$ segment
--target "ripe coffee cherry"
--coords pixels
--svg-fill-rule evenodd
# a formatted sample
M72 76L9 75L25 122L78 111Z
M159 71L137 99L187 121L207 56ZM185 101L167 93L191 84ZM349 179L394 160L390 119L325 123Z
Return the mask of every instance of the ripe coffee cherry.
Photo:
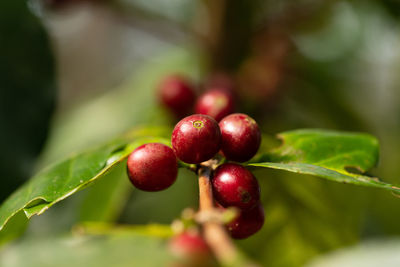
M224 207L228 207L233 206L243 210L247 210L253 208L258 202L260 198L260 189L257 180L249 170L240 165L232 163L227 163L218 167L215 172L212 182L213 192L216 201Z
M187 231L180 234L172 238L169 243L169 249L173 255L177 257L182 260L186 261L191 266L203 266L207 265L206 263L212 260L212 255L210 250L208 246L204 240L200 235L195 232L191 232Z
M161 103L171 110L176 116L181 117L187 115L190 111L194 103L196 96L193 88L191 84L184 78L180 76L174 75L166 78L160 83L159 88L159 95Z
M167 188L175 182L177 175L178 169L176 156L171 148L163 144L157 143L149 143L138 147L128 156L127 167L128 175L133 185L139 189L146 191L159 191Z
M222 119L219 124L221 131L222 136L222 140L221 149L225 157L230 160L240 162L244 162L250 160L257 152L260 146L261 140L261 133L259 128L255 120L248 116L244 114L239 113L235 113L228 116Z
M226 116L234 111L234 103L233 96L226 90L216 88L208 91L203 94L199 98L196 103L195 110L196 113L201 114L208 115L212 117L217 121L219 121Z
M264 210L260 202L255 207L249 210L245 211L241 211L237 218L236 218L231 222L227 225L229 233L233 238L238 239L243 239L248 237L254 234L259 231L262 227L264 223L264 217L265 219Z
M178 122L173 131L172 136L172 147L177 157L184 162L189 163L199 163L210 159L220 150L221 137L221 133L217 122L212 118L208 116L199 114L195 114L187 117Z

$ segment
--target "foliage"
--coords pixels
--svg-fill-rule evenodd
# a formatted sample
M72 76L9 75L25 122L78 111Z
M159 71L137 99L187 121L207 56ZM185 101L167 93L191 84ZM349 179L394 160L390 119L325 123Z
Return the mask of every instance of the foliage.
M260 156L256 161L249 164L251 166L273 168L299 173L317 176L338 182L381 188L390 190L399 194L400 188L383 182L376 178L360 175L373 167L377 164L379 151L378 141L372 136L366 134L344 133L333 131L329 131L306 129L281 133L279 136L283 143L279 148Z
M0 145L5 152L0 155L0 173L2 185L0 191L0 201L2 201L14 190L30 176L35 163L36 158L40 152L47 136L51 117L55 104L56 93L55 86L55 79L54 60L47 34L40 20L30 12L25 1L3 0L0 4L0 51L1 55L0 78L0 122L2 126L0 133ZM24 46L29 42L29 50Z
M90 266L94 265L99 266L165 266L169 264L173 264L174 259L163 247L166 242L164 237L158 233L168 233L170 227L159 225L150 225L140 229L136 228L126 229L122 228L109 231L107 226L101 225L96 225L94 226L84 226L78 231L86 231L90 232L86 234L79 233L73 236L54 237L50 239L28 240L26 242L9 247L0 252L0 265L4 266L8 266L12 265L17 266L69 266L73 265L82 266Z
M272 168L313 175L333 181L388 189L396 191L395 187L368 177L348 172L346 168L351 167L362 171L366 171L375 165L378 158L378 141L370 135L353 133L342 133L334 131L314 130L296 130L290 132L286 132L279 135L283 143L280 147L267 151L260 151L259 155L249 166ZM124 164L124 160L135 147L148 142L161 142L168 144L169 140L162 137L167 137L168 129L152 128L143 128L135 130L121 138L95 149L71 157L45 169L14 194L1 206L0 213L3 227L14 215L18 215L23 211L28 218L36 214L40 215L54 204L89 186L102 177L107 178L107 174L111 169Z
M398 222L400 218L394 211L400 208L399 200L388 192L398 194L399 158L398 151L400 127L398 118L399 110L398 78L395 74L398 67L398 20L390 13L391 2L333 1L315 9L289 33L296 51L291 54L290 71L279 91L281 95L275 107L247 108L258 113L256 118L265 133L283 132L277 136L282 143L279 147L266 144L254 160L247 163L260 182L266 214L266 223L262 231L254 237L237 243L245 252L265 266L299 266L319 255L375 236L382 237L399 234ZM126 178L124 160L131 150L143 142L158 141L169 143L170 129L137 125L163 125L171 121L158 107L153 94L157 82L165 73L180 72L197 79L204 71L207 55L197 47L168 44L161 53L152 51L138 69L137 74L119 87L60 111L55 118L50 136L39 167L48 165L0 205L0 244L6 243L27 232L18 242L10 243L0 249L0 265L21 266L38 266L67 264L110 265L136 264L150 266L168 263L171 257L165 250L166 238L172 233L168 225L118 226L122 223L147 224L152 222L170 223L182 207L194 205L197 200L194 175L182 168L177 182L171 189L156 196L131 189ZM1 171L11 171L2 175L2 181L27 176L43 144L54 102L52 57L42 27L21 2L8 0L0 5L0 39L6 27L16 33L16 39L0 43L0 51L6 51L34 32L37 39L31 38L32 49L23 54L4 52L5 67L0 74L1 98L1 114L12 114L1 122L18 128L16 121L27 127L22 131L5 127L0 138L7 153L3 153ZM238 9L227 20L228 25L237 25L240 13L245 15L243 34L235 35L236 27L230 27L225 39L235 44L223 53L232 68L240 67L249 55L258 51L257 43L246 43L247 31L266 13L277 14L292 4L285 0L279 6L272 1L255 1L252 7L232 2L231 9ZM15 27L15 13L9 11L16 6L29 22L27 27ZM42 66L30 65L30 51L39 57ZM178 10L181 18L191 13L177 8L172 8L166 13ZM379 246L398 247L385 239ZM89 221L111 223L98 225L80 224ZM276 144L276 140L265 134L264 141ZM24 160L29 158L29 168L20 168ZM135 125L133 132L115 137ZM38 71L26 77L26 68ZM329 256L320 260L329 267ZM265 3L269 5L267 11L258 7ZM102 141L105 145L87 148ZM347 131L312 129L316 127ZM78 222L78 227L74 227L71 236L70 227ZM32 107L38 107L37 113L31 113ZM381 166L374 169L379 157ZM19 101L8 101L10 95ZM382 182L377 177L381 177L391 183ZM72 152L71 156L58 162Z
M39 215L53 205L80 190L86 187L97 179L105 175L114 167L124 161L131 151L142 144L150 142L162 142L169 143L158 136L153 138L147 135L163 131L157 130L141 129L128 134L123 138L111 142L96 149L76 155L47 168L42 171L12 195L0 208L0 213L1 229L11 217L23 211L28 218L36 214Z

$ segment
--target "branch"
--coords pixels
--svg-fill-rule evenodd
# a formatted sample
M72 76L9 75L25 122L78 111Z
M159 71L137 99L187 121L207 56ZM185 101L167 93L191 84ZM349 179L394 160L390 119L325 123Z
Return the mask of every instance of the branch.
M246 259L242 253L236 248L225 229L225 227L219 222L205 222L203 225L203 231L204 237L217 259L223 266L256 266L255 264ZM214 208L214 204L211 183L210 176L211 178L211 168L207 166L201 166L199 170L199 206L200 212L212 211Z

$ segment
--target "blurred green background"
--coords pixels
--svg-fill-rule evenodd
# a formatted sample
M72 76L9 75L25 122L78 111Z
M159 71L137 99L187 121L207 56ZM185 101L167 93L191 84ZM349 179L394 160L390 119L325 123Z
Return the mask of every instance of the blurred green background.
M160 78L172 73L182 73L199 83L214 73L229 72L236 80L240 111L255 117L266 134L273 135L281 131L307 127L369 132L379 138L381 145L380 164L369 173L392 183L400 184L400 74L400 2L391 0L377 1L289 1L157 0L49 1L44 4L38 0L26 1L4 0L0 2L0 140L3 151L0 158L0 199L3 200L36 171L73 153L100 143L139 125L173 125L170 115L158 105L155 92ZM264 169L255 173L260 183L267 222L258 234L236 244L264 266L378 266L378 262L361 260L374 251L377 259L387 259L386 266L400 266L400 260L396 253L399 246L400 199L386 191L332 183L317 178ZM118 168L89 188L56 205L43 215L33 217L22 238L1 248L0 254L7 266L40 266L40 263L19 261L15 259L20 251L26 251L28 258L41 248L61 252L63 246L51 246L52 239L66 236L75 224L86 221L114 222L126 224L171 223L185 207L197 207L197 181L192 173L181 170L176 184L167 190L156 194L140 192L130 186L123 168Z

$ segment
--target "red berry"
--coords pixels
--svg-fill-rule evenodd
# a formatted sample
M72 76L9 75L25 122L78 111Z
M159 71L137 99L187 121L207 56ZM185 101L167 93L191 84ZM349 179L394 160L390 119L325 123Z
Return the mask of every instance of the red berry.
M260 202L255 207L249 210L245 211L240 211L240 215L227 225L229 233L233 238L238 239L243 239L248 237L254 234L259 231L262 227L264 223L264 217L265 219L264 210Z
M200 96L196 103L195 110L196 113L201 114L208 115L212 117L217 121L219 121L226 116L234 111L234 104L233 97L230 93L225 90L216 88L206 92Z
M159 88L159 95L161 103L171 110L174 114L180 117L187 115L190 111L194 103L196 96L192 85L184 78L177 75L167 77L160 83Z
M128 175L133 185L139 189L146 191L159 191L167 188L175 182L177 175L178 169L176 156L171 148L163 144L157 143L148 143L150 144L145 144L135 149L128 158L127 165Z
M212 182L213 192L215 198L222 206L227 207L233 206L244 210L253 208L258 202L260 198L260 189L257 180L249 170L240 165L232 163L227 163L218 167L215 172Z
M228 116L222 119L219 124L221 131L222 136L222 140L221 149L225 157L230 160L240 162L244 162L250 160L257 152L260 146L261 140L261 132L255 120L248 116L244 114L239 113L235 113Z
M210 159L220 150L221 137L221 133L217 122L212 118L208 116L199 114L195 114L187 117L178 122L173 131L172 136L172 147L177 157L184 162L189 163L199 163Z
M196 266L202 266L198 264L209 262L208 261L212 258L211 252L207 244L201 236L195 232L191 232L187 231L172 238L169 243L169 249L173 255L179 258L187 261L192 264L196 264Z

